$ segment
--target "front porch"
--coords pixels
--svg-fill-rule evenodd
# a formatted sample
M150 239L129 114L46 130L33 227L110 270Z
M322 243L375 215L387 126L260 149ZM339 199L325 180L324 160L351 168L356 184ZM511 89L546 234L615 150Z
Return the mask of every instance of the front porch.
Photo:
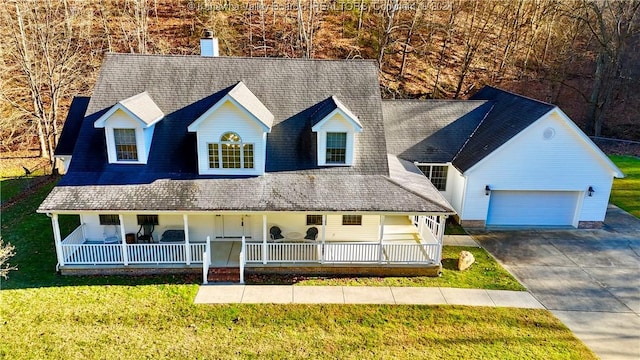
M184 226L179 230L185 232L181 241L165 243L161 241L150 243L140 243L128 241L113 243L102 242L88 235L95 233L95 229L87 229L91 224L83 223L64 239L60 241L56 213L52 217L58 257L58 267L64 271L71 270L107 268L143 268L202 269L204 274L211 267L235 267L245 271L285 268L307 269L317 273L323 268L341 269L364 267L376 268L399 266L422 267L439 264L440 260L444 227L444 217L432 216L379 216L375 240L356 237L340 239L340 234L327 235L327 215L323 215L317 240L303 240L295 232L285 231L289 237L275 241L269 238L269 227L275 223L286 224L288 219L262 215L262 231L256 236L218 237L213 233L203 238L194 234L203 234L203 230L194 228L189 222L190 215L182 215ZM128 240L127 235L131 235L131 225L127 229L124 216L120 215L119 238ZM285 230L291 228L283 226Z

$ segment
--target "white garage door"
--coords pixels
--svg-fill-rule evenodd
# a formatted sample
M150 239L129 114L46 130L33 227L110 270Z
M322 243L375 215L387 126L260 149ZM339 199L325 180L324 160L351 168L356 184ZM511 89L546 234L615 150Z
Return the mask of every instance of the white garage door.
M490 201L486 225L546 225L550 226L573 225L576 214L576 209L580 192L556 191L492 191Z

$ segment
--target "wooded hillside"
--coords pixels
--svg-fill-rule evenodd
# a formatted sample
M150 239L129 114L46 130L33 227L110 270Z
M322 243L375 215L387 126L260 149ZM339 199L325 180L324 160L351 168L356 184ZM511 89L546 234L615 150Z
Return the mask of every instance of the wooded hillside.
M466 98L486 83L558 105L589 134L640 140L640 124L640 2L609 0L510 0L474 1L452 0L299 0L295 1L235 0L4 0L0 15L0 152L37 146L45 158L54 150L72 95L89 95L105 52L122 52L168 54L199 54L199 37L205 28L211 29L220 40L221 56L332 58L336 59L376 59L380 68L380 82L383 96L389 98Z

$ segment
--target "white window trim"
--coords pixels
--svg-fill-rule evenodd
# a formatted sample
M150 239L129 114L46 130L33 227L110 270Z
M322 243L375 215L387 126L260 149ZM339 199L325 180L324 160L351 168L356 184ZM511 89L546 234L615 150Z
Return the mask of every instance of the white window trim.
M255 171L256 160L255 158L256 148L255 143L246 143L242 141L242 137L235 132L231 131L227 131L222 134L221 137L228 133L232 133L237 135L241 140L238 142L228 141L208 142L206 143L207 155L207 166L208 170L221 171L227 170L242 171ZM240 145L240 168L224 168L221 144L236 144ZM253 167L249 168L245 168L245 145L251 145L253 148ZM216 151L218 155L218 167L211 167L211 161L209 151L209 145L216 145Z
M328 166L335 167L348 166L352 166L354 158L355 136L355 132L351 131L340 131L332 130L328 131L322 130L317 133L318 151L317 157L319 166ZM327 141L327 133L346 133L346 142L345 163L333 163L327 162L326 157L327 147L326 149Z
M445 182L444 189L440 190L439 188L438 191L442 192L446 192L448 188L449 174L448 175L449 169L449 164L435 163L423 163L415 162L416 167L421 166L429 166L430 168L429 175L423 174L429 181L433 183L431 179L432 177L433 172L433 168L434 166L443 167L445 168ZM437 190L437 186L434 185L434 186ZM422 173L422 169L419 169L421 172Z
M116 127L106 126L105 130L107 146L108 160L110 164L146 164L148 159L146 151L144 151L145 147L143 129L136 127ZM134 161L130 160L118 160L114 132L117 129L131 129L135 130L136 145L137 157L139 159Z

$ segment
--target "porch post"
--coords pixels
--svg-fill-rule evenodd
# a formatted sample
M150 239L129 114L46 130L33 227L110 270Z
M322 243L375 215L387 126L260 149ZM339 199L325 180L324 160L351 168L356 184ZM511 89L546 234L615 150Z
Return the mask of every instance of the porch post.
M384 225L385 217L384 215L380 215L379 235L379 262L382 263L384 254L383 251L383 245Z
M263 239L262 254L262 258L263 264L267 264L267 215L263 213L262 217L263 227Z
M322 218L322 231L321 238L322 244L321 259L321 263L325 263L325 255L326 235L326 231L327 215L323 213Z
M183 222L185 238L185 247L186 265L190 265L192 256L191 255L190 243L189 236L189 231L188 216L185 212L185 214L183 214Z
M121 239L122 239L121 243L122 257L124 265L127 266L128 264L128 252L126 240L126 233L124 223L124 218L122 214L118 214L120 224L121 234Z
M57 255L58 265L63 266L64 264L64 258L62 250L61 242L62 242L59 224L58 218L58 214L54 213L51 217L53 231L54 239Z

